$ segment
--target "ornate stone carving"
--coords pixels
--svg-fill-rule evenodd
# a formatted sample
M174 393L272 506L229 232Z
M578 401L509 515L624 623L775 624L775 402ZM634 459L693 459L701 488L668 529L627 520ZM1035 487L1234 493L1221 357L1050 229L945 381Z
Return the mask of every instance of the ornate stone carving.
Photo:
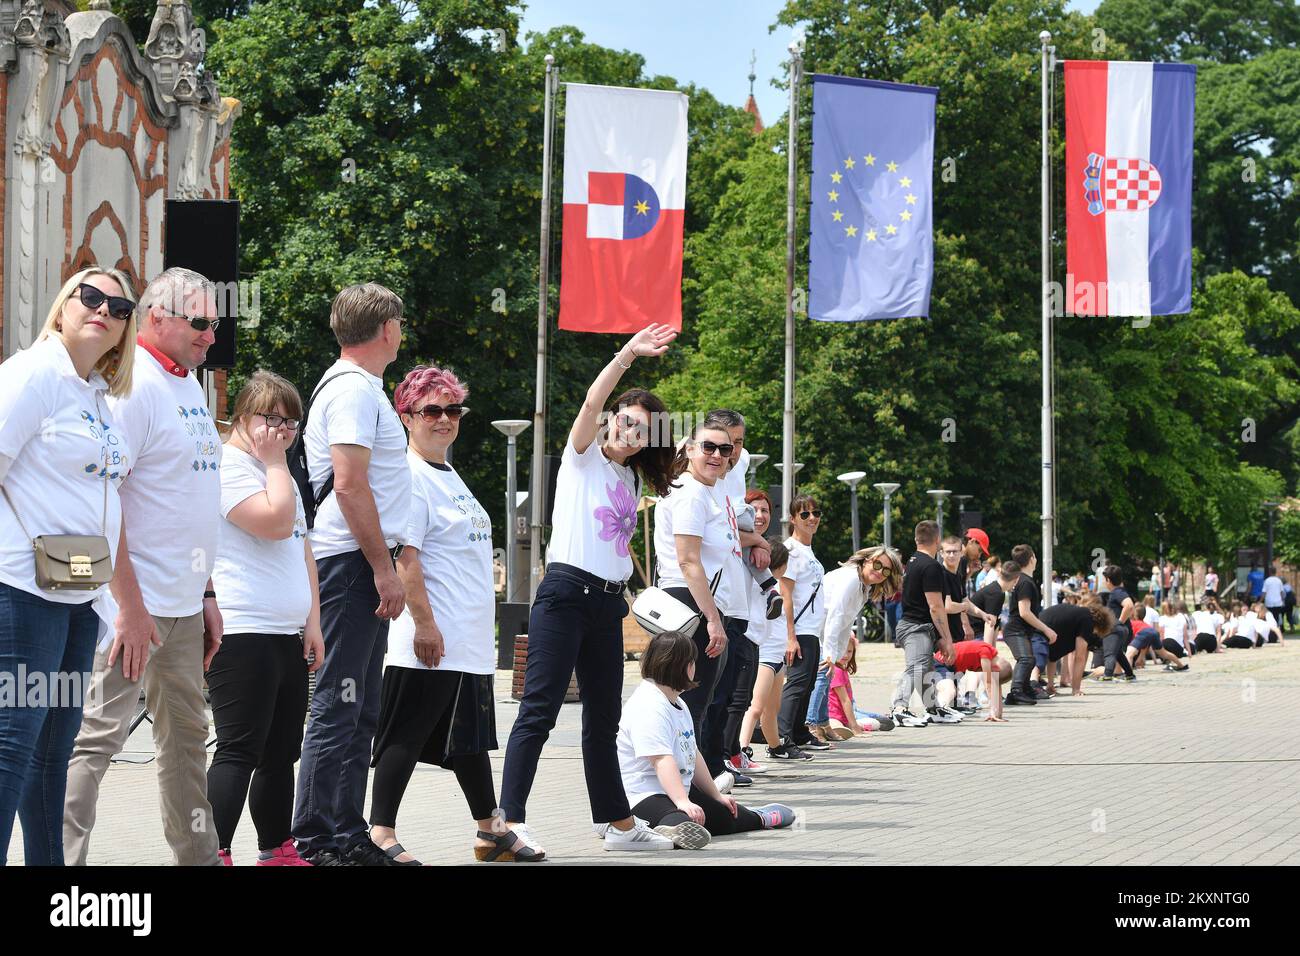
M164 95L172 95L182 77L184 66L188 63L191 74L194 66L201 61L206 49L206 41L202 30L195 30L189 0L159 0L144 48L144 54L159 81Z

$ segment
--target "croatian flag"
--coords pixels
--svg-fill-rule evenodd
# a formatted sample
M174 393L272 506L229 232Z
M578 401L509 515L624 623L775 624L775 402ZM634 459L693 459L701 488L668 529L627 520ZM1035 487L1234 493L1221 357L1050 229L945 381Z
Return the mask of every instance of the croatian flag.
M570 331L632 333L654 322L681 328L681 287L687 144L687 96L676 92L596 86L566 83L563 240L559 327Z
M1191 229L1192 149L1196 67L1188 65L1137 62L1071 61L1065 62L1067 283L1066 312L1079 315L1145 316L1188 313L1191 308Z

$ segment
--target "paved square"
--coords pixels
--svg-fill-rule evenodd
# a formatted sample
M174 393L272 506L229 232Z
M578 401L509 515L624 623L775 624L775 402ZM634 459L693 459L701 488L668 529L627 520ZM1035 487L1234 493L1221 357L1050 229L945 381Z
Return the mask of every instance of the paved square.
M609 855L590 831L579 744L580 706L567 704L543 756L530 803L530 821L554 863L715 864L1300 864L1300 643L1195 657L1189 672L1172 674L1147 666L1135 684L1085 682L1083 698L1065 696L1033 707L1008 708L1009 724L996 725L970 719L959 725L897 730L851 741L796 767L777 765L736 796L749 806L777 800L795 807L802 819L792 831L720 838L704 851ZM164 864L170 861L157 809L155 764L115 763L106 774L90 856L91 864ZM398 831L403 844L426 864L470 864L473 825L452 773L420 765L401 808ZM866 710L884 710L902 654L887 644L862 647L854 693ZM499 750L492 757L498 784L504 747L517 705L509 699L509 674L498 672ZM237 865L256 860L255 832L246 812L232 851ZM153 755L147 724L131 738L125 760L145 760ZM1002 828L996 857L987 853L989 825ZM640 680L635 662L626 665L625 698ZM9 862L22 863L22 842L15 832Z

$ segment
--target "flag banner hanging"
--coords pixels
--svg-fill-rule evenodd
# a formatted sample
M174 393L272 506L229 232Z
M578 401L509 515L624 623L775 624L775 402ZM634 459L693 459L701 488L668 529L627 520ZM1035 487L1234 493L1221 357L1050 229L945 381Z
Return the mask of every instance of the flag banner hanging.
M1196 66L1112 61L1065 61L1066 170L1065 175L1067 260L1064 309L1068 314L1102 316L1145 316L1189 313L1191 306L1191 208L1194 105Z
M809 277L809 316L823 321L856 321L928 315L933 274L932 191L936 88L814 74Z
M687 147L687 97L678 92L566 84L562 262L559 328L572 331L616 333L633 333L654 322L681 328L681 288Z

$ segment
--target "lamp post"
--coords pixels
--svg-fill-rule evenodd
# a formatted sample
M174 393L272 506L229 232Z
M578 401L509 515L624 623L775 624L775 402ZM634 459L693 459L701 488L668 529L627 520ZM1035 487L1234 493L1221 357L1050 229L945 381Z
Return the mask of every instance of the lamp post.
M804 466L802 462L792 462L788 485L791 489L787 506L795 498L795 477ZM792 515L787 513L782 517L782 531L783 537L789 537L792 532ZM773 465L781 472L784 484L786 478L784 462Z
M836 476L839 480L847 484L851 492L851 527L853 552L859 551L860 546L860 538L857 485L867 476L864 471L853 471Z
M749 463L749 470L747 476L747 487L752 486L756 478L756 474L759 467L768 460L770 456L763 454L751 453Z
M958 530L960 534L965 532L963 516L966 502L975 496L968 494L957 494L952 497L957 502L958 510Z
M883 494L884 545L888 548L892 546L891 521L891 507L890 500L892 495L901 487L899 483L885 482L876 484L872 486Z
M1274 538L1275 516L1282 503L1273 501L1262 502L1262 506L1266 509L1268 518L1267 531L1267 542L1265 559L1265 575L1269 574L1273 564Z
M517 490L516 460L517 456L516 437L530 426L531 422L527 420L503 419L491 421L493 426L507 437L506 575L506 589L505 600L509 602L514 600L515 588L516 528Z
M944 500L951 494L951 490L941 489L931 489L926 492L935 500L936 506L936 521L938 525L939 537L941 541L943 537L943 518Z

